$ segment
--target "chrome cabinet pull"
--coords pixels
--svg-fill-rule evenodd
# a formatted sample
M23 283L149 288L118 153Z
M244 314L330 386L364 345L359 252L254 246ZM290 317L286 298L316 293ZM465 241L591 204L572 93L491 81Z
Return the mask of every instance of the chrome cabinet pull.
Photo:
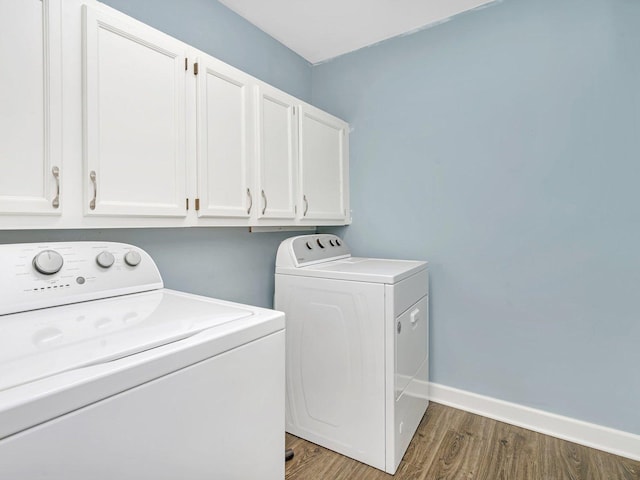
M305 206L303 213L303 216L305 216L307 215L309 204L306 195L303 195L303 199Z
M252 196L249 188L247 188L247 195L249 199L249 206L247 210L247 214L250 214L252 207Z
M267 198L265 194L264 190L262 190L261 193L263 199L264 205L262 211L262 215L264 215L267 207Z
M52 170L52 174L55 179L56 183L56 192L55 196L52 201L52 204L53 208L59 208L60 204L60 171L59 167L53 165Z
M91 170L90 175L90 179L93 185L93 197L90 202L89 206L91 210L95 210L96 207L97 189L96 172Z

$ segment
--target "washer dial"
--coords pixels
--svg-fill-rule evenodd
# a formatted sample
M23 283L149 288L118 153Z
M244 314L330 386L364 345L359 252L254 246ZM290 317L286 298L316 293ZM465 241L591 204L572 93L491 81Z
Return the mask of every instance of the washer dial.
M33 260L34 268L39 272L46 275L51 275L57 273L61 269L64 262L62 256L57 252L53 250L44 250L36 255Z
M114 255L109 252L105 250L98 254L96 258L96 263L101 267L106 269L111 267L114 264L115 260Z
M141 261L141 256L137 251L131 250L125 254L124 259L127 265L134 267L138 265Z

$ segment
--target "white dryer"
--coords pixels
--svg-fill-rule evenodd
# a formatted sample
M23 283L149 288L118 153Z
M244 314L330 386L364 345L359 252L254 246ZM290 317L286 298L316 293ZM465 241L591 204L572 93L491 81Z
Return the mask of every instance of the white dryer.
M290 238L281 243L277 253L275 281L275 308L286 313L286 430L290 433L390 473L395 473L428 405L428 271L426 262L352 257L346 243L335 235L317 234Z
M284 316L279 312L165 289L156 265L146 252L130 245L108 242L69 242L55 243L0 245L0 479L58 480L223 479L284 479Z

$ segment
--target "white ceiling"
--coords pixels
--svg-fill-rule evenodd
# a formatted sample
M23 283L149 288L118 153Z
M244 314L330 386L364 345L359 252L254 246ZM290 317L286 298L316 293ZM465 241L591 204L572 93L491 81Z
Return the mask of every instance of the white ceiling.
M439 22L459 13L490 3L495 0L219 0L225 5L312 63L315 64L381 41Z

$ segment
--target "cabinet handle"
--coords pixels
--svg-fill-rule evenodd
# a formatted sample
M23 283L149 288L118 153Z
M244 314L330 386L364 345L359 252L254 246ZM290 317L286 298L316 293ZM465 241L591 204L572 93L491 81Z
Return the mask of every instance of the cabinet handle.
M262 215L264 215L267 207L267 198L264 192L264 190L261 190L261 195L263 199L264 205L262 211Z
M59 167L53 165L52 170L52 174L55 179L56 183L56 192L55 196L52 201L52 204L53 208L59 208L60 204L60 171Z
M90 175L90 179L92 183L93 187L93 197L90 202L89 207L91 210L95 210L96 206L97 190L96 172L91 170Z
M303 216L307 216L305 215L307 214L309 205L306 195L303 195L303 199L305 206L303 213Z
M247 210L247 214L250 214L252 207L252 196L249 188L247 188L247 195L249 199L249 206Z

